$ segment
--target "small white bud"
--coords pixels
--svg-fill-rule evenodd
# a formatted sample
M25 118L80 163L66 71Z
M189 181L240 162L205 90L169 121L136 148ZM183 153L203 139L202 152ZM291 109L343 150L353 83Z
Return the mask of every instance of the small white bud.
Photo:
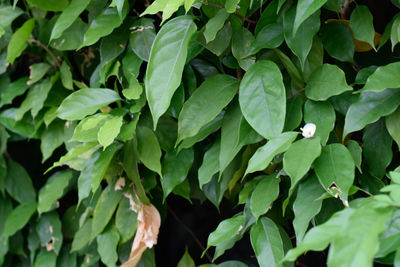
M306 124L305 124L303 128L299 128L303 131L302 132L303 137L308 138L309 138L313 137L316 130L316 125L312 123L308 123Z

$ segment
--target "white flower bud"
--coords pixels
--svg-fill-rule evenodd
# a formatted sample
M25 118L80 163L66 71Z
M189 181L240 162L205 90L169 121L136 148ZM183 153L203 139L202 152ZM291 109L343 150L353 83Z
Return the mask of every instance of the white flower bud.
M309 138L313 137L316 130L316 125L312 123L308 123L306 124L305 124L303 128L299 128L303 131L302 132L303 137L308 138Z

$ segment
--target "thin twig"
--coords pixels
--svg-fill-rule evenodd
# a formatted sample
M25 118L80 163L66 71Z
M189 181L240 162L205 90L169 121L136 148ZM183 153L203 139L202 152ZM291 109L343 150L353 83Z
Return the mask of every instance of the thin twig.
M299 95L306 90L304 89L306 88L303 88L299 90L295 93L287 98L288 99L294 98L295 97Z
M191 235L193 239L201 249L203 252L205 249L203 245L202 245L200 241L196 236L194 232L180 219L170 207L168 207L168 210L172 215L175 219L177 221L182 225L187 232ZM205 256L206 256L210 263L212 263L212 259L208 252L205 252Z
M347 14L348 8L352 0L345 0L345 1L340 10L340 17L341 19L345 19L347 18Z
M244 21L245 21L252 24L257 24L257 21L252 20L247 18L236 12L232 13L235 15ZM205 5L207 5L222 9L225 8L224 6L210 2L206 1L202 1L201 3Z
M30 42L45 50L52 58L55 62L58 68L62 67L61 66L59 61L52 51L46 46L38 40L34 39L30 38L32 39L29 39Z

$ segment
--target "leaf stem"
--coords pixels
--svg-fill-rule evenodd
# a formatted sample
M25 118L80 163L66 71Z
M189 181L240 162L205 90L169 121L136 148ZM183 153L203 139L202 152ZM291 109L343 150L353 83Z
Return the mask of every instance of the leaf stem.
M52 58L55 62L55 63L59 69L61 66L61 65L59 61L52 51L46 46L38 40L32 38L28 40L30 41L30 42L45 50Z

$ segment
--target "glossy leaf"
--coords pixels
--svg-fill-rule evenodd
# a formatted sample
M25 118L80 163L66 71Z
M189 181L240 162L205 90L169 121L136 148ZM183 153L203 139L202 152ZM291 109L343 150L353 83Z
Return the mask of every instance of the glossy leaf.
M182 76L183 68L185 64L187 53L187 47L190 39L196 30L196 26L190 17L186 16L182 16L171 20L162 27L155 38L150 54L149 61L147 66L145 83L146 87L146 95L153 119L154 128L156 128L159 117L166 112L169 106L173 95L180 83Z
M338 60L346 62L352 62L353 60L354 52L355 48L354 44L353 37L350 31L346 26L339 22L330 22L326 24L321 28L321 36L324 47L328 54L332 57Z
M119 95L115 91L108 89L102 89L86 88L75 92L70 95L64 99L57 111L57 116L62 119L67 120L79 120L83 118L88 115L95 113L98 109L107 105L120 99Z
M319 10L327 1L328 0L316 0L318 1L310 0L302 0L298 2L296 9L296 14L294 22L293 30L293 34L295 35L301 24L308 18L313 14Z
M229 13L225 10L227 9L220 9L214 17L209 20L205 26L205 28L204 33L203 33L207 43L213 41L215 38L219 30L221 30L224 25L226 20L229 16Z
M184 104L178 119L178 135L177 144L186 138L194 136L200 131L201 127L212 121L233 98L238 88L238 81L231 76L220 74L212 77L201 84Z
M285 153L283 159L283 168L286 173L290 176L291 180L291 188L294 188L297 184L309 170L311 166L314 161L321 153L321 149L320 140L317 136L313 138L304 138L293 143Z
M139 58L147 62L149 60L150 52L153 42L156 36L154 26L152 20L143 18L133 24L134 30L131 34L129 38L129 42L132 49Z
M371 47L375 48L374 42L375 32L373 22L373 17L370 11L367 6L363 5L358 5L351 13L350 21L349 25L353 33L355 39L368 43Z
M336 197L339 197L343 202L347 201L348 194L351 186L352 186L354 178L355 165L352 156L345 146L341 144L335 143L323 147L320 157L314 162L314 166L315 172L321 184L325 189L329 193Z
M100 196L94 209L93 213L93 217L91 231L90 239L92 240L97 237L101 233L102 233L115 211L123 193L119 190L116 190L110 183L104 190Z
M243 227L245 220L244 216L239 214L231 218L225 220L221 222L215 230L209 235L207 243L207 249L211 246L217 246L224 242L225 241L230 239L239 233Z
M189 171L193 163L194 159L194 154L193 149L186 149L177 153L174 151L167 151L163 159L162 166L162 177L161 183L163 188L164 194L164 198L163 196L164 202L168 195L172 192L174 188L183 182L187 177Z
M248 122L259 134L268 139L278 136L282 132L284 125L286 106L285 88L282 80L282 76L280 71L276 64L270 61L266 61L262 60L252 65L243 78L240 85L239 94L239 100L241 109L244 116Z
M250 159L245 174L251 173L256 171L260 171L268 167L273 158L277 155L286 151L297 137L298 133L294 132L286 132L270 140L264 145L257 149L257 150L254 154Z
M388 88L396 88L400 87L400 78L396 75L400 70L400 62L395 62L387 65L378 67L368 78L365 85L362 89L362 91L382 91Z
M338 95L344 92L353 90L351 89L353 88L347 85L344 73L341 69L334 65L328 64L324 64L319 68L314 71L309 78L307 83L306 90L306 94L308 98L313 100L320 101L326 100L332 96ZM329 80L325 78L329 76Z
M284 253L282 240L277 225L270 219L266 217L263 217L251 228L250 235L252 246L254 251L256 255L259 266L263 267L270 266L282 266L281 261L283 259Z
M161 150L157 138L153 132L149 128L145 127L137 127L136 133L137 131L138 144L137 148L138 156L139 160L148 168L153 171L157 172L162 177L161 170L161 165L160 161L161 157Z
M26 47L26 43L32 32L35 25L35 21L33 18L26 21L13 35L8 45L7 50L7 57L6 61L12 64L13 64L16 58L18 58Z
M400 98L400 94L399 90L395 89L388 89L381 92L367 92L361 93L360 99L358 101L351 105L346 114L343 136L344 137L348 134L362 129L368 124L375 122L381 117L393 113L399 105Z
M269 209L274 200L278 197L279 193L279 185L280 179L275 177L277 175L271 175L267 176L264 176L261 180L256 186L251 196L250 201L250 208L256 220L262 215L266 213Z
M322 144L326 144L328 140L330 132L334 129L336 116L334 109L329 102L316 102L308 99L304 106L304 123L314 123L316 126L316 130L314 136L320 137Z
M292 8L285 13L283 21L284 36L288 46L292 51L299 59L301 64L301 68L304 69L304 63L312 47L313 40L314 36L318 31L320 27L320 11L317 11L303 22L295 32L294 24L297 11L293 8ZM321 1L312 1L317 3ZM307 3L310 1L302 1Z
M56 39L60 37L64 31L72 25L75 20L85 9L90 2L90 0L72 0L70 4L66 7L58 18L52 30L50 40Z

